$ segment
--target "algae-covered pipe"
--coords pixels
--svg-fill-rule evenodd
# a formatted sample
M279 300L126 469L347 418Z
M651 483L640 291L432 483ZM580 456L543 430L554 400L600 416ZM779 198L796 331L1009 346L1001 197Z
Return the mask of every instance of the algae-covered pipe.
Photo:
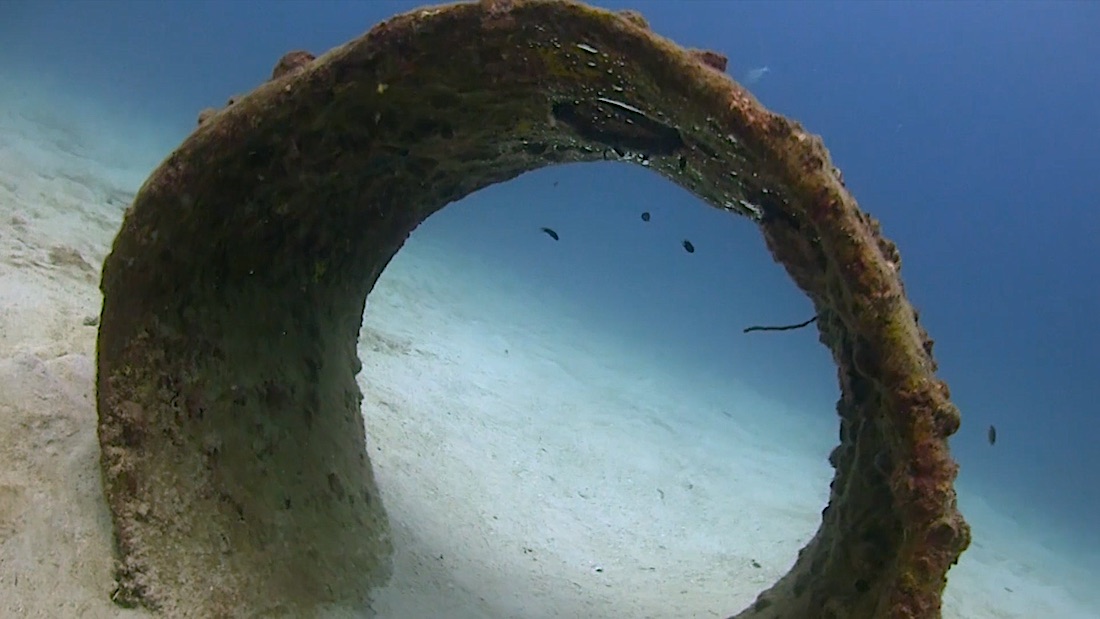
M355 345L367 294L409 233L429 215L474 191L547 165L613 158L643 165L721 209L747 216L758 224L770 250L815 305L820 338L833 352L840 382L840 443L830 458L836 472L819 530L787 573L738 618L938 618L946 573L969 542L969 529L956 508L955 467L946 443L960 421L944 383L936 378L930 343L904 293L897 250L850 196L819 139L788 119L770 112L725 74L721 55L682 48L652 33L641 17L555 0L499 0L414 11L394 18L318 58L299 52L282 58L271 80L222 110L205 112L197 130L152 173L129 210L103 269L97 391L104 480L118 544L118 602L152 607L172 616L310 615L327 606L363 607L388 574L392 542L365 448Z

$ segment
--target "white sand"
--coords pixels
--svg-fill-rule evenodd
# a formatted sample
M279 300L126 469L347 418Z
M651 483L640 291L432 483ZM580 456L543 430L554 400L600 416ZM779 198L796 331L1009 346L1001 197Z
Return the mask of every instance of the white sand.
M809 432L835 432L832 419L810 424L738 384L710 385L673 373L644 351L585 327L570 301L416 234L371 295L360 346L370 453L395 532L395 575L372 605L381 618L723 617L741 608L786 570L817 525L830 474L824 455L807 448ZM122 146L142 134L107 116L90 112L78 117L6 83L0 94L0 617L145 616L111 605L111 526L99 479L93 393L95 328L82 323L99 312L98 271L129 198L152 165L149 145L135 155ZM944 615L949 618L1098 618L1100 602L1079 573L975 495L963 495L977 541L951 576Z

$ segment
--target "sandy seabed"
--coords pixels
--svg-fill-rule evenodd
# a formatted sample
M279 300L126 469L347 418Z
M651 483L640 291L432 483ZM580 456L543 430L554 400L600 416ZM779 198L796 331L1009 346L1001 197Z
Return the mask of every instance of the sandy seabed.
M836 432L831 418L814 425L739 384L700 385L627 342L615 341L585 325L569 301L416 234L386 272L369 299L360 344L368 448L395 534L394 576L372 603L376 616L388 619L430 618L724 617L743 607L785 571L816 528L831 474L823 454L807 448L810 432ZM99 269L134 191L169 145L135 152L133 125L109 126L102 115L74 112L8 82L0 90L0 617L145 617L146 613L112 605L112 533L99 475L93 392ZM1100 617L1100 601L1088 598L1087 577L974 495L963 504L975 531L975 543L951 575L943 613L948 619Z

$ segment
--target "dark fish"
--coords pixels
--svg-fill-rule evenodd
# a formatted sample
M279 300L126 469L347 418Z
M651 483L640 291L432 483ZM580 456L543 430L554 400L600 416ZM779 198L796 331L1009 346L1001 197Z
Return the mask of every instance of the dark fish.
M556 241L559 240L559 236L557 232L550 228L546 227L542 227L540 230Z
M641 219L646 222L650 221L651 216L649 212L647 211L648 212L643 212L641 215Z
M689 253L694 253L695 249L694 245L688 240L685 239L682 243L684 249Z
M997 439L997 431L994 425L990 425L987 432L987 438L988 442L991 446L995 444Z

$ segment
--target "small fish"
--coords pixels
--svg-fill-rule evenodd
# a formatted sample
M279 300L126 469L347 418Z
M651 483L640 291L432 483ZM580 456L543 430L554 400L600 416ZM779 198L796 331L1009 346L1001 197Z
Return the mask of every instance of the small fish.
M552 229L548 227L543 227L539 229L546 234L554 240L557 241L559 240L559 236L557 232Z
M751 85L760 81L771 69L765 65L760 67L752 68L747 72L743 81L747 85Z
M990 425L987 432L987 438L988 442L991 446L995 444L997 439L997 431L994 425Z
M684 249L689 253L694 253L695 249L694 245L688 240L684 239L682 243Z
M641 219L645 222L651 221L650 220L651 216L649 212L648 211L641 213Z

